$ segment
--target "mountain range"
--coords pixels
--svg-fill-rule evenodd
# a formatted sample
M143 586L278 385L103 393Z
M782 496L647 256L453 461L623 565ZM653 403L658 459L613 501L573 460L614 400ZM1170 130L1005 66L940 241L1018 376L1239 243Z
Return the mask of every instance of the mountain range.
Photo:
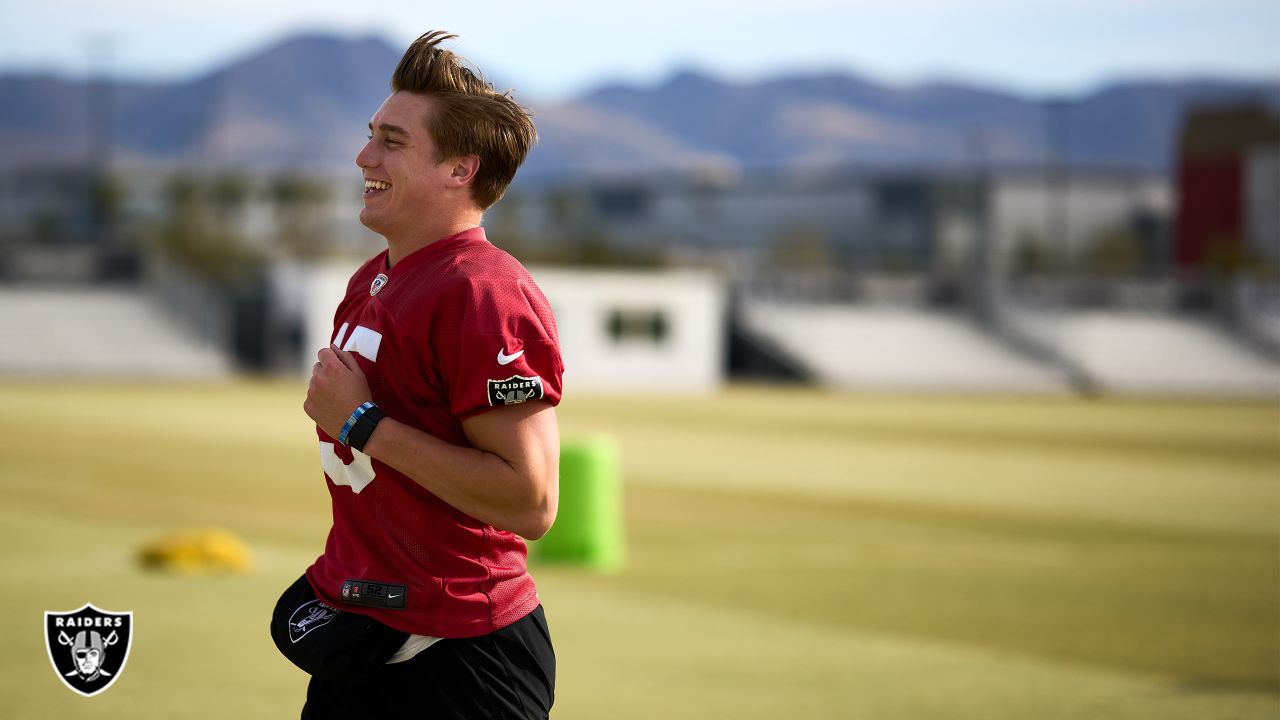
M608 176L715 168L761 170L818 167L950 167L968 164L1018 165L1043 163L1048 152L1065 153L1071 165L1163 172L1172 164L1180 122L1188 106L1205 103L1260 102L1280 108L1280 78L1263 81L1216 78L1115 82L1076 97L1047 99L954 81L895 86L850 74L792 74L746 83L726 81L705 73L682 71L655 86L605 84L564 103L544 103L516 94L534 113L540 138L522 173L525 177ZM388 91L388 81L402 51L381 39L302 34L195 78L175 82L79 81L47 74L0 74L0 168L84 164L93 144L119 167L334 171L352 167L369 119Z

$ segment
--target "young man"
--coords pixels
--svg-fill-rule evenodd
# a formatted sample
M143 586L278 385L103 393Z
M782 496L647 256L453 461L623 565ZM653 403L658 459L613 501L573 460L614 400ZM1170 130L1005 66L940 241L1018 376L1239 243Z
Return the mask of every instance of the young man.
M536 588L526 568L525 538L536 539L548 531L557 509L559 437L554 408L560 399L562 370L556 326L547 302L522 265L487 241L480 225L483 211L500 198L536 137L531 118L507 95L499 94L439 44L455 36L432 31L411 44L392 77L392 93L372 117L368 142L355 159L366 180L361 222L386 238L388 247L355 272L335 316L332 346L319 351L303 408L316 424L334 519L324 553L280 599L272 625L273 638L286 656L312 674L303 718L368 717L385 710L406 713L388 717L546 718L554 698L555 658Z

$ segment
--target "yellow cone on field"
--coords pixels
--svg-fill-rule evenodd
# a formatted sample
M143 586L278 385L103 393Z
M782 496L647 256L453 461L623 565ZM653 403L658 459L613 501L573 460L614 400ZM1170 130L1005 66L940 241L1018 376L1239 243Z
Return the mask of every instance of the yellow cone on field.
M177 532L164 536L142 547L139 552L139 559L142 565L149 569L186 574L243 573L252 571L254 563L252 553L246 543L227 530L216 528L203 529Z

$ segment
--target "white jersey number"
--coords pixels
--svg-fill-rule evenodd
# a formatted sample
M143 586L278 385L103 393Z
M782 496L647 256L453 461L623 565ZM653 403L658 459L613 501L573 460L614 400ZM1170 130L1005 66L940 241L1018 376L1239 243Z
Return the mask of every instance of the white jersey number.
M335 485L349 485L355 493L359 493L375 479L370 457L359 451L352 449L353 463L347 464L337 455L334 443L320 442L320 455L322 466L325 472Z
M324 471L335 484L350 486L355 493L359 493L374 480L374 473L371 462L371 458L358 450L352 449L354 458L352 464L345 464L336 452L334 443L320 442L321 463ZM333 342L333 346L363 356L371 362L376 362L382 338L382 334L359 324L347 338L349 323L343 323Z

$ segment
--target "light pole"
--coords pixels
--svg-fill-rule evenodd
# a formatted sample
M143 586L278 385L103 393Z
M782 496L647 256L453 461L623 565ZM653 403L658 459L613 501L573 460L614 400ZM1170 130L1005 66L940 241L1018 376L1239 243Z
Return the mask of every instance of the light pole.
M1056 251L1057 291L1062 302L1070 302L1070 273L1071 253L1069 233L1070 145L1070 114L1074 101L1066 97L1058 96L1045 99L1045 124L1046 192L1045 204L1047 241L1050 247Z
M111 224L113 211L111 193L111 160L114 130L113 115L113 87L111 73L113 42L109 35L96 35L89 40L90 69L87 82L87 130L86 185L88 204L90 238L100 253L113 242Z

